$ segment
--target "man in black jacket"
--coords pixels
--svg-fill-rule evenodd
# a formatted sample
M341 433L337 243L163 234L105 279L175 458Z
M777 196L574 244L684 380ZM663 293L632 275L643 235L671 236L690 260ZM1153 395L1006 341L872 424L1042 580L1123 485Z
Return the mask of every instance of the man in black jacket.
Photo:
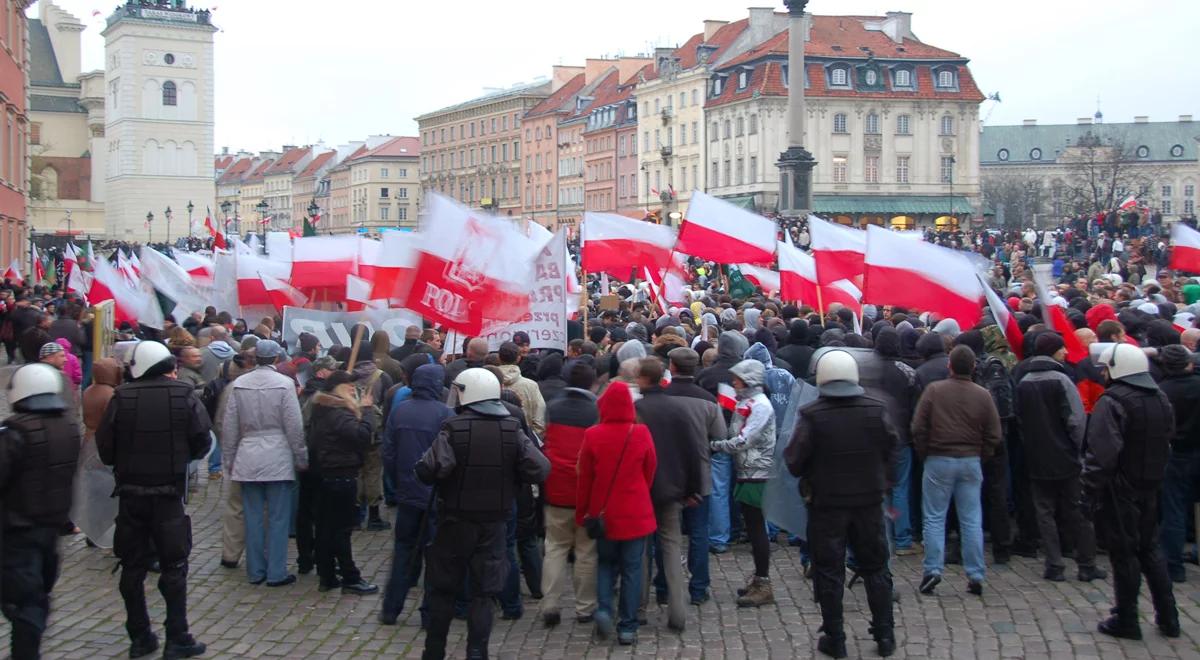
M1112 616L1098 624L1098 631L1116 637L1141 640L1137 601L1142 577L1144 573L1156 614L1156 625L1166 637L1180 636L1178 611L1159 542L1158 497L1170 452L1170 441L1175 431L1174 411L1168 399L1149 375L1149 363L1143 350L1128 344L1117 344L1103 351L1099 360L1112 382L1095 405L1087 428L1085 465L1082 479L1087 500L1094 505L1096 526L1106 540L1113 572L1115 603Z
M1033 501L1045 556L1044 579L1063 582L1065 566L1061 551L1059 519L1066 524L1065 532L1076 542L1075 562L1078 568L1078 580L1085 581L1104 578L1106 574L1095 566L1096 546L1093 526L1083 515L1080 502L1081 451L1086 425L1086 417L1079 392L1061 364L1066 352L1063 341L1057 333L1049 332L1039 336L1035 344L1035 355L1025 360L1015 394L1016 419L1021 426L1028 476L1032 483Z
M61 395L63 382L58 372L48 365L33 364L20 367L11 376L7 393L14 412L0 427L0 492L4 492L0 578L4 588L0 596L0 609L11 624L11 654L14 659L38 658L41 640L49 613L50 595L58 575L59 559L57 544L59 531L67 524L80 439L78 429L63 413L68 405Z
M1158 385L1171 403L1175 414L1175 432L1171 444L1172 449L1162 489L1162 528L1160 536L1170 576L1173 582L1185 582L1186 576L1183 559L1183 547L1186 541L1187 523L1192 511L1193 497L1200 485L1200 376L1195 373L1193 354L1182 345L1170 345L1160 349L1160 361L1165 377Z
M858 383L858 367L853 357L845 351L830 351L817 360L816 377L820 398L802 408L794 437L783 455L790 473L803 479L809 491L809 545L814 564L814 590L822 612L823 623L817 649L834 658L846 657L843 609L846 546L848 540L855 555L858 575L863 579L872 616L871 629L881 656L890 656L895 650L891 576L887 568L888 552L880 507L891 484L900 439L883 402L867 396Z
M915 348L923 361L916 369L918 381L922 389L927 388L930 384L950 377L949 360L943 336L934 331L920 337Z
M920 526L920 508L912 506L912 488L914 469L913 451L909 433L909 426L920 392L916 371L901 359L899 334L893 327L884 327L876 336L874 350L883 363L879 386L892 421L900 438L893 487L890 496L890 503L897 513L892 532L897 555L904 556L921 554L923 547L914 541L913 528L913 512L917 512L916 526Z

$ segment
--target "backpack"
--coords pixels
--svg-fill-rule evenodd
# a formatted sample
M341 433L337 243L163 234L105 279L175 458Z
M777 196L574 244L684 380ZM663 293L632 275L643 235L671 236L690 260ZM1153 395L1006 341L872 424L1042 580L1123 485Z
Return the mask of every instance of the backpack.
M991 395L1001 419L1007 419L1015 416L1014 395L1014 385L1006 367L1000 359L994 356L987 356L978 360L974 379L976 383L987 389Z
M217 377L206 383L200 395L200 399L211 419L215 421L221 394L224 389L230 382L229 375L229 363L233 360L229 360L222 364L221 368Z

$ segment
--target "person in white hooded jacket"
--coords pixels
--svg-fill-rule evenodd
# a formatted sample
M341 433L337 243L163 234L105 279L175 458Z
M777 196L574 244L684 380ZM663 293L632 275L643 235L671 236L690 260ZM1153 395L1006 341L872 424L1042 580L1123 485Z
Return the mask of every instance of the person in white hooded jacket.
M737 400L729 431L729 439L712 442L712 450L732 454L736 466L737 484L734 491L734 498L740 505L747 532L750 538L756 573L747 587L738 590L738 605L742 607L756 607L774 602L769 575L770 544L767 536L762 507L764 487L772 472L776 433L775 414L770 401L763 391L765 366L757 360L743 360L730 368Z

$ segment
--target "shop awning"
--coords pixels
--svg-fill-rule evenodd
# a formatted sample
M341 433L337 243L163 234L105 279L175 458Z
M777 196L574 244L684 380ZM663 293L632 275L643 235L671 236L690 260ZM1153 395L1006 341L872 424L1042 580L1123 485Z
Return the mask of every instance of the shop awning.
M931 214L944 215L951 211L951 198L947 196L899 196L816 195L813 200L814 212L821 214L836 214L840 213L859 214L877 214L886 216ZM953 213L963 215L973 214L975 210L966 197L954 196L953 201Z

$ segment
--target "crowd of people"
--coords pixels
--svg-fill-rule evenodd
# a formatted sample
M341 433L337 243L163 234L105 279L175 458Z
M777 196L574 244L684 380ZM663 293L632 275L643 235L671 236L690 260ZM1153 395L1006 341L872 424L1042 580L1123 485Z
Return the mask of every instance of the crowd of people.
M1099 632L1139 640L1138 592L1144 575L1160 633L1181 634L1171 584L1186 581L1192 507L1200 478L1199 281L1158 268L1158 238L1066 226L1049 232L971 232L931 237L992 260L990 279L1024 332L1023 346L1011 347L988 310L975 328L917 310L877 305L819 311L761 292L732 297L714 264L691 263L690 304L661 310L640 287L589 279L585 314L569 323L566 351L533 348L524 332L495 347L481 337L448 347L437 329L409 326L402 343L360 325L353 346L324 346L310 333L285 347L276 318L251 323L211 308L156 329L125 327L121 338L139 341L127 356L93 360L91 320L82 301L55 288L0 288L0 336L16 369L7 396L15 414L4 424L13 441L0 444L0 487L17 494L4 510L2 611L12 624L13 657L37 657L56 571L30 568L57 566L57 535L104 531L75 527L102 510L111 522L133 658L158 650L142 586L153 569L166 604L164 658L200 656L206 647L188 632L186 580L192 533L184 502L202 470L222 486L222 566L265 588L285 588L314 571L321 592L377 593L354 561L352 534L391 531L395 547L378 618L393 626L407 607L419 609L427 658L443 658L452 619L467 618L469 658L485 658L496 604L503 620L525 617L526 591L545 627L560 625L565 614L593 627L598 639L634 645L652 604L665 606L667 628L685 629L689 607L711 599L709 560L747 543L754 567L735 597L740 608L773 606L772 542L796 547L824 618L817 647L827 656L846 657L843 591L847 580L864 582L878 654L895 652L891 558L921 556L920 594L934 598L941 583L959 581L974 596L986 590L987 567L1021 557L1042 559L1044 580L1064 581L1069 557L1081 582L1109 579L1099 557L1108 554L1116 604ZM1049 329L1028 268L1035 257L1052 262L1057 285L1051 304L1064 306L1072 335L1093 355L1069 361L1064 335ZM112 471L117 502L79 501L71 482L92 454ZM786 229L801 247L808 243L803 225Z

